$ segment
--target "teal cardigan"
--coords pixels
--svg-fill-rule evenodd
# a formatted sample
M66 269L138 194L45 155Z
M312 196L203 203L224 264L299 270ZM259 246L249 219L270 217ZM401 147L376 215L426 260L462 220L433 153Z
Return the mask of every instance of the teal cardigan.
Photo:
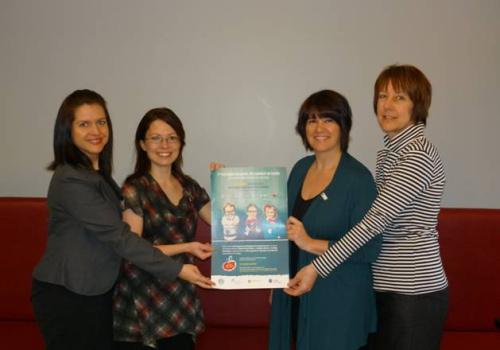
M381 249L382 237L379 235L366 244L336 269L326 278L318 278L312 291L301 296L298 318L297 350L318 349L354 350L366 344L368 333L376 331L376 311L371 269L371 262L375 261ZM361 219L370 207L376 195L376 188L371 174L367 168L347 153L343 153L333 180L325 189L322 196L317 196L311 204L303 219L303 225L312 238L328 240L331 246L352 228ZM291 350L291 297L279 290L275 290L273 296L270 329L269 350ZM290 215L300 193L305 176L315 157L310 155L300 160L293 168L288 181L288 202ZM317 256L303 251L299 251L297 270L309 264Z

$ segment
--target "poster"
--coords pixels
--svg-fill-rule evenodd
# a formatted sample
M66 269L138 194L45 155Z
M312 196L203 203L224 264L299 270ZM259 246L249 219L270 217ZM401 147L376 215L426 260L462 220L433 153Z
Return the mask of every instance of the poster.
M229 289L286 288L289 278L288 240L286 236L285 222L288 216L286 178L286 169L282 167L228 167L211 172L212 242L215 249L211 259L211 279L216 284L215 288Z

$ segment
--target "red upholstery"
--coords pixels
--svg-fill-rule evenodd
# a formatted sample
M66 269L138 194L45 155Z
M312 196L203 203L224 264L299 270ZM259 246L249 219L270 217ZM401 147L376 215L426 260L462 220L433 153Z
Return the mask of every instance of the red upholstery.
M24 321L7 321L2 319L0 322L0 349L5 350L9 349L26 350L40 350L44 349L44 345L42 336L38 327L34 320Z
M9 198L0 198L0 208L1 222L4 229L3 242L4 250L0 256L0 266L11 271L4 271L8 275L0 291L0 301L10 300L8 303L0 302L0 313L3 319L33 319L33 313L29 302L31 281L31 274L21 273L13 273L20 271L30 271L42 255L46 245L48 212L45 199Z
M0 221L3 233L2 237L3 243L0 247L0 274L3 278L3 283L0 289L0 349L43 349L43 342L39 329L35 323L30 301L31 287L31 272L43 253L47 238L48 211L45 198L0 198Z
M226 327L222 328L218 327L211 327L198 338L196 348L198 350L232 349L243 350L263 350L267 349L268 337L269 333L267 328L242 328Z
M462 332L450 331L445 331L441 345L441 350L496 350L500 349L500 336L499 332L472 332L466 331Z
M441 249L443 262L449 281L450 289L450 307L446 325L446 330L455 331L496 332L497 339L500 335L493 320L500 317L500 210L474 209L443 209L439 218L439 226Z
M500 333L494 324L494 318L500 318L500 259L497 254L500 247L500 209L442 209L439 220L440 239L443 261L450 283L450 308L441 350L462 349L500 349ZM35 198L0 198L0 221L3 225L3 242L0 254L0 274L5 277L0 293L0 349L41 350L43 346L42 338L34 320L30 302L31 272L44 250L47 236L47 211L45 199ZM208 329L198 338L197 350L208 350L222 347L242 350L266 349L270 309L268 301L269 290L243 290L237 291L199 290ZM197 240L204 242L211 240L209 226L200 222L197 233ZM204 274L209 275L210 261L197 263Z

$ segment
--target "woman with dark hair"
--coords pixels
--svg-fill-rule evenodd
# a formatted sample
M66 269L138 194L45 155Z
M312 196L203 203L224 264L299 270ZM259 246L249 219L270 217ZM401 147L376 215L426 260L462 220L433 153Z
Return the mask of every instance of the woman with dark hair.
M347 152L352 121L351 110L347 100L336 91L324 90L313 94L306 99L300 108L296 130L301 137L306 150L314 151L314 155L308 156L298 161L292 169L288 182L288 205L291 215L286 222L287 236L293 242L290 246L290 274L295 273L342 238L364 215L369 208L376 194L374 182L369 170ZM321 349L356 350L367 344L368 333L376 331L375 296L373 290L371 265L380 252L381 238L374 238L362 249L351 257L339 270L338 274L319 281L315 289L299 299L291 297L277 290L273 292L269 350L291 350L293 342L296 350Z
M197 182L182 172L182 152L185 145L185 133L181 122L174 112L167 108L156 108L147 112L140 122L136 132L135 145L137 156L134 173L127 178L123 187L124 209L123 218L139 236L160 249L167 255L182 264L193 264L194 258L205 259L211 256L213 249L211 245L195 242L195 234L198 217L211 224L211 209L208 194ZM194 285L179 279L172 281L160 279L133 263L125 259L114 297L114 335L118 350L155 348L162 349L194 349L194 339L205 329L200 301Z
M365 217L342 238L304 268L290 281L287 293L297 296L312 290L325 278L335 277L346 262L375 237L383 236L382 252L373 265L374 287L376 292L378 315L378 331L370 342L370 349L399 350L439 350L448 307L448 284L441 260L438 241L437 220L445 182L445 176L442 163L436 148L425 137L423 133L431 103L432 87L425 75L416 67L409 65L393 65L385 68L375 82L373 104L380 128L385 134L385 149L379 152L377 159L376 176L378 195ZM316 282L318 273L323 277Z
M161 251L131 232L129 226L121 220L120 190L111 177L112 167L112 127L105 101L99 94L89 90L78 90L66 97L59 110L54 129L54 159L48 168L54 172L49 188L47 199L50 215L49 219L48 240L46 251L34 270L33 279L32 301L36 318L42 331L47 349L64 350L112 349L112 290L119 272L122 256L157 277L170 281L178 277L205 288L210 288L213 283L201 274L194 265L181 263L164 255Z

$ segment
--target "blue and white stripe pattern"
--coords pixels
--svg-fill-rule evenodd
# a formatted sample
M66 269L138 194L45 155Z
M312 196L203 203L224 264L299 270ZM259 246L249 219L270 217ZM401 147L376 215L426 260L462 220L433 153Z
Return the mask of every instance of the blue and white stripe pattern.
M448 283L442 265L439 249L437 226L437 218L440 208L445 181L444 169L437 150L423 135L424 125L420 123L411 126L392 139L385 137L385 149L379 152L377 158L376 179L378 195L371 208L362 220L340 240L329 248L325 253L313 260L313 265L320 275L325 277L357 250L378 234L383 234L382 250L376 262L372 264L375 290L395 292L412 295L428 293L444 289Z

